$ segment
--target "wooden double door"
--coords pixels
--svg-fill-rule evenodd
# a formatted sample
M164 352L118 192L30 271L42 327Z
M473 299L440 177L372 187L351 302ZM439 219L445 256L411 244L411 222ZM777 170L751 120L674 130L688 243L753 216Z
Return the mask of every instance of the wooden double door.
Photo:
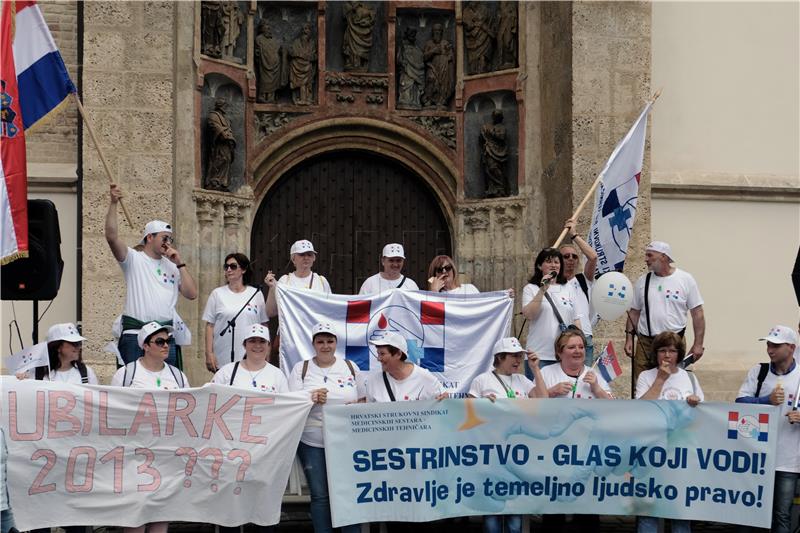
M273 270L278 277L294 269L289 260L289 250L294 240L305 239L311 240L318 254L314 270L327 278L334 293L355 295L365 279L378 271L381 252L386 243L397 242L404 245L406 256L405 273L425 289L428 265L433 257L440 254L451 254L451 235L442 210L434 193L418 175L393 160L369 153L357 151L340 151L309 159L286 173L270 190L257 211L251 234L251 250L255 280L262 280L267 270Z

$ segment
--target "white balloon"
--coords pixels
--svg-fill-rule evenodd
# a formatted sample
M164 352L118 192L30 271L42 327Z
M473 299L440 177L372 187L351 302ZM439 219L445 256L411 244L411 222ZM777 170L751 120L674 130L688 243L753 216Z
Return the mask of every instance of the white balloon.
M594 283L591 290L592 305L597 314L604 320L613 321L620 317L631 307L633 296L633 285L630 281L624 274L617 272L609 272L600 276Z

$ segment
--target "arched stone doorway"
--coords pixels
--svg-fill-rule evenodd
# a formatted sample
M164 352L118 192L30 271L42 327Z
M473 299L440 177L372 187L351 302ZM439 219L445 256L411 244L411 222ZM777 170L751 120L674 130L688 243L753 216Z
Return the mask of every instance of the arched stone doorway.
M292 242L303 237L311 240L318 252L315 270L325 275L336 293L355 294L365 278L377 272L381 248L388 242L404 243L407 259L406 273L423 288L429 261L437 254L452 254L452 239L449 225L437 195L417 173L393 159L366 150L334 150L306 159L288 170L269 187L254 218L251 234L251 255L258 261L253 267L258 280L271 268L278 276L293 269L288 260L288 251Z

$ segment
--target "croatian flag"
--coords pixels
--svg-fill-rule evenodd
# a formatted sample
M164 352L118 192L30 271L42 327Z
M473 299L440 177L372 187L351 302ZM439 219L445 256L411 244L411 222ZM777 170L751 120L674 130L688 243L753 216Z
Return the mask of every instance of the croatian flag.
M609 341L603 352L598 360L598 369L605 381L609 383L622 374L622 370L616 355L613 343Z
M27 198L27 181L24 132L60 105L76 88L70 79L65 66L36 2L26 1L3 0L0 24L0 99L2 103L2 121L0 155L0 218L2 225L0 240L0 256L3 264L28 255Z
M592 222L587 240L598 255L597 276L610 271L622 271L623 269L636 212L639 185L643 164L648 114L652 106L652 102L648 102L631 128L625 136L617 145L599 175L601 181L595 196L595 208L592 218Z
M314 357L310 333L315 324L325 321L333 325L337 338L336 356L353 361L362 371L379 370L375 346L368 341L380 338L388 332L398 333L406 339L408 347L408 360L434 373L448 392L455 396L465 395L473 378L491 368L493 346L496 341L509 334L513 302L506 291L466 295L394 290L367 296L328 295L278 284L277 289L281 336L280 351L281 367L288 376L296 363Z

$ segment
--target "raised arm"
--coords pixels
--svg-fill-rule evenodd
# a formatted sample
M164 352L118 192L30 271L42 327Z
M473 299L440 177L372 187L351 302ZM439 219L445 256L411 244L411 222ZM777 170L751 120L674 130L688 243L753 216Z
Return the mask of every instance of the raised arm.
M123 262L127 256L127 246L119 239L118 230L118 224L117 205L122 196L122 191L118 188L116 184L110 184L110 201L105 222L105 236L113 255L118 262Z

